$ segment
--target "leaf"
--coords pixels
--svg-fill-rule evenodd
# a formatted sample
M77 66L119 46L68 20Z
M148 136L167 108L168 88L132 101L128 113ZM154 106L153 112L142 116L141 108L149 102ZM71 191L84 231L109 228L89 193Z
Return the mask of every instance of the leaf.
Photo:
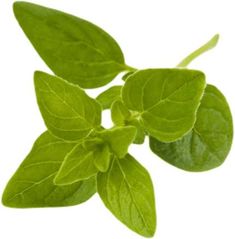
M123 103L122 101L118 100L114 102L111 107L111 117L114 124L118 126L122 126L126 125L127 121L127 120L131 118L131 113L128 109Z
M147 237L151 237L154 235L156 227L156 217L155 206L154 191L151 179L148 173L131 155L127 154L124 159L114 159L109 169L106 173L99 173L97 177L97 189L100 196L105 205L114 215L118 219L132 230L141 235Z
M140 120L134 119L130 121L129 120L128 125L133 126L135 127L137 131L135 139L133 142L135 144L143 144L145 139L145 132L139 121Z
M113 86L108 89L100 94L96 99L101 105L103 109L103 110L108 109L111 107L112 103L121 97L121 92L122 86L116 85L117 86Z
M38 53L52 71L57 75L67 80L84 88L95 88L105 85L115 78L115 76L121 72L132 68L125 65L123 53L115 40L102 29L89 22L77 17L59 11L34 4L25 2L16 2L14 5L14 14L24 32Z
M74 144L66 142L52 136L49 132L45 132L38 138L29 154L17 170L6 186L3 196L2 201L5 206L18 208L41 207L67 206L79 204L89 199L96 191L96 182L94 178L67 186L63 186L59 187L53 184L53 180L65 156L74 146Z
M199 71L182 69L148 69L139 71L128 77L122 91L122 97L123 101L129 110L131 110L137 113L137 119L139 119L145 130L152 136L163 142L169 142L174 141L180 138L191 130L196 120L196 112L199 106L201 98L203 94L205 86L205 77L203 73Z
M214 48L217 44L219 39L219 35L217 34L216 34L205 44L193 52L181 61L177 66L178 67L186 67L195 59L204 53Z
M97 169L102 172L106 172L108 170L110 163L111 156L110 151L110 150L107 144L102 144L104 145L99 145L96 150L94 154L94 163Z
M217 167L223 163L228 154L231 147L233 134L232 118L228 104L225 98L217 88L211 85L207 85L201 104L197 113L197 120L194 127L191 132L190 132L181 139L175 142L169 143L164 143L157 140L150 136L150 147L153 152L167 162L179 168L189 171L205 171Z
M138 144L142 144L144 141L145 137L145 133L141 125L140 124L139 120L135 119L135 116L133 115L132 114L123 103L122 101L118 100L112 104L111 111L111 115L113 123L118 126L134 126L136 129L136 136L133 142L133 143Z
M94 163L96 152L96 142L91 146L87 148L86 145L85 140L85 142L77 144L72 150L71 152L67 154L56 176L55 175L54 183L57 185L65 185L72 184L76 182L81 181L88 179L97 174L98 170Z
M122 158L123 157L127 154L128 150L130 144L134 141L136 133L136 128L132 126L126 126L122 127L114 127L113 129L103 130L103 131L99 133L99 137L100 137L109 145L111 150L118 158Z
M127 78L134 73L136 73L134 72L138 69L135 69L135 71L130 71L126 73L122 76L122 80L125 81L126 81Z
M101 122L101 108L99 104L93 99L86 95L86 93L76 85L73 85L65 81L60 78L41 72L36 72L34 77L35 81L35 87L37 98L38 103L42 116L48 129L56 136L66 140L75 141L85 137L96 127L100 126Z

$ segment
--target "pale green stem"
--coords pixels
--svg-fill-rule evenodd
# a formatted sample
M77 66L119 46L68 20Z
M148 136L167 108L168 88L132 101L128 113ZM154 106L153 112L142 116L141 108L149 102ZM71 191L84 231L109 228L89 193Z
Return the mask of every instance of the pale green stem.
M178 67L186 67L196 58L207 51L214 48L217 44L219 39L219 34L217 34L211 38L208 42L193 52L181 61L177 66Z

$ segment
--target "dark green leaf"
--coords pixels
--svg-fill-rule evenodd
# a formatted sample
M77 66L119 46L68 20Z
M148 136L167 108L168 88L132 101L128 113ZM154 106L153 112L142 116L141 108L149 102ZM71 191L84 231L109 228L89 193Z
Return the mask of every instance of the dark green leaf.
M118 86L113 86L108 89L100 94L96 99L101 105L103 109L109 109L114 101L115 101L120 98L121 98L121 92L122 86L116 85Z
M37 97L38 104L45 123L48 128L54 135L63 139L73 141L78 140L86 136L96 127L100 126L101 120L101 108L99 104L93 99L86 95L86 93L76 85L73 85L57 77L49 75L45 73L39 72L35 72L35 86Z
M84 88L93 88L103 86L112 80L120 72L128 70L131 67L125 66L124 59L121 49L113 38L100 28L89 22L71 15L56 10L25 2L16 2L14 5L14 13L21 27L41 57L55 74L63 78Z
M128 227L139 234L146 237L150 237L154 236L156 225L155 200L153 187L151 179L148 173L132 156L127 154L124 159L114 159L109 170L105 173L99 173L97 179L97 186L98 192L106 207L122 222Z
M122 80L125 81L126 81L127 78L135 72L136 71L130 71L128 72L122 76Z
M201 98L203 94L205 86L205 77L203 73L195 70L175 69L148 69L139 71L128 77L122 91L122 98L128 109L137 112L137 116L146 131L152 136L164 142L169 142L174 141L180 138L191 130L196 120L196 112L199 106Z
M96 191L96 183L94 178L67 186L62 186L58 187L53 184L53 180L60 167L65 156L75 145L72 143L65 142L53 136L47 131L38 138L29 154L20 166L12 178L11 178L6 187L3 196L2 201L5 206L20 208L37 207L43 207L66 206L75 205L83 202L89 199Z
M163 143L151 137L150 140L150 146L153 152L166 161L171 164L182 169L190 171L205 171L217 167L223 163L230 149L232 142L233 133L232 118L229 107L225 98L219 90L211 85L207 85L201 104L197 113L197 120L192 131L176 142L168 143Z
M125 156L127 154L129 146L134 140L136 135L136 128L132 126L126 126L122 127L114 127L113 129L103 130L99 135L110 147L111 151L119 158L121 158Z

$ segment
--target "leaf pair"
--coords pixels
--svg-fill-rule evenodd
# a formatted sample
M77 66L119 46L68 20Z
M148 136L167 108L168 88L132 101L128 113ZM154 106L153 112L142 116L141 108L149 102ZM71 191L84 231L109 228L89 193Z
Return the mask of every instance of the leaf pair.
M105 130L98 132L96 138L91 138L85 139L80 143L78 143L66 157L59 171L54 180L55 184L59 185L63 185L72 184L76 182L88 179L93 176L99 172L105 172L109 169L110 162L113 157L123 158L127 154L129 145L132 143L135 137L136 131L134 127L119 127L109 130Z
M48 132L45 132L38 138L29 154L20 166L14 175L8 183L5 189L2 200L3 204L7 206L19 208L38 207L69 206L79 204L89 199L96 191L96 181L94 177L87 180L64 186L56 186L53 182L54 177L58 173L65 156L72 150L75 145L74 143L64 141L55 137Z
M203 171L212 169L222 164L227 156L231 147L233 135L232 116L229 107L223 94L215 87L211 85L207 85L199 108L197 114L197 119L192 130L179 140L174 142L164 143L150 136L150 147L152 151L164 160L175 166L188 171Z

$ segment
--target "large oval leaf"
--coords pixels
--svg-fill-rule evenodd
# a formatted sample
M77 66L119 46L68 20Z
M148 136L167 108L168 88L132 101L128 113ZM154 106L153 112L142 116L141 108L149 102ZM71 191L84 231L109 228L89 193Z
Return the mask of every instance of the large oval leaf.
M128 227L139 234L148 237L153 237L156 227L156 222L155 203L153 185L150 177L147 171L130 155L126 155L125 158L119 159L114 159L109 169L106 173L99 173L97 179L97 184L98 192L106 207L122 222Z
M78 140L88 135L91 130L97 127L101 124L101 106L95 100L91 98L81 89L77 86L69 83L60 78L53 76L47 74L42 72L36 72L34 77L35 81L35 88L39 107L44 120L47 127L54 135L63 139L73 141Z
M139 113L138 117L149 134L161 141L167 142L174 141L181 137L191 130L196 120L196 112L200 103L201 98L203 94L205 86L205 77L203 73L199 71L182 69L148 69L139 71L138 71L128 77L122 91L122 97L125 104L129 109Z
M37 207L69 206L81 203L89 199L96 191L96 183L94 178L67 186L56 186L53 184L53 180L60 167L63 160L67 153L70 152L75 145L72 143L65 142L53 136L48 132L45 132L38 138L29 154L20 166L12 178L11 178L6 187L3 196L2 201L5 206L20 208Z
M168 143L164 143L157 140L150 136L150 146L153 152L166 161L171 164L182 169L190 171L205 171L217 167L223 163L230 149L232 143L233 131L232 118L229 107L224 96L222 94L217 88L209 84L206 88L201 104L197 113L197 120L192 131L176 142Z
M16 2L14 5L14 13L21 27L41 57L55 74L63 78L84 88L93 88L103 86L112 80L119 73L128 69L124 62L124 58L121 49L113 38L100 28L89 22L71 15L56 10L25 2Z

